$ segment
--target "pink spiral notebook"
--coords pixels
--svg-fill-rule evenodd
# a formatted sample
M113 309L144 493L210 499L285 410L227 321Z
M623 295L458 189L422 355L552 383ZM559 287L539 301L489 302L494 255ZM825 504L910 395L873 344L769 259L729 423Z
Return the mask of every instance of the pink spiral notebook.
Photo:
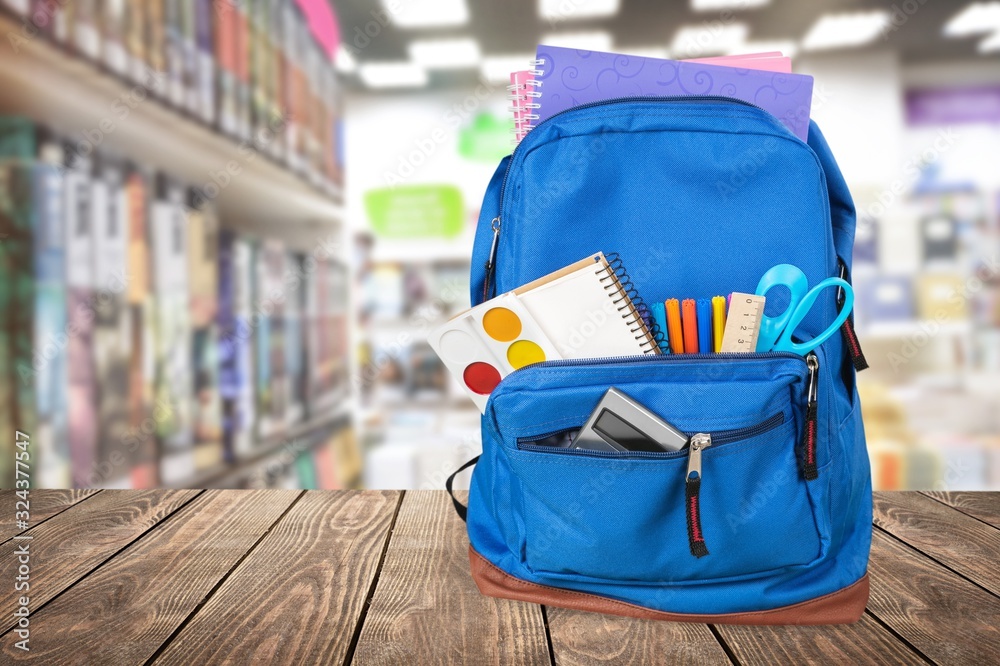
M582 104L611 98L645 95L672 96L697 95L717 95L738 98L767 110L802 140L807 140L813 81L811 76L791 73L791 60L777 52L717 57L680 61L563 48L539 45L534 69L511 73L512 111L515 121L515 138L519 142L532 127L561 111ZM532 93L515 96L517 89Z

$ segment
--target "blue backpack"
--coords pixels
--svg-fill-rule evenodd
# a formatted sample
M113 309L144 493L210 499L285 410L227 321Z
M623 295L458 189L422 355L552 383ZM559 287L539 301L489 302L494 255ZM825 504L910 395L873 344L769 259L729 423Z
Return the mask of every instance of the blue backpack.
M856 622L863 612L869 595L867 568L872 526L870 470L855 382L856 371L866 366L849 318L840 335L829 337L809 358L789 353L655 355L543 362L511 373L493 390L482 419L483 451L473 472L468 507L454 503L469 527L471 572L481 592L492 596L642 618L739 624L820 624ZM616 99L569 109L540 124L500 164L484 196L473 252L471 277L473 305L597 252L620 254L634 287L647 302L753 291L764 272L780 262L799 266L812 285L837 274L849 280L855 224L854 206L844 180L818 127L811 123L808 144L791 134L776 118L755 106L722 97ZM537 446L540 440L580 428L605 392L613 385L686 433L709 433L713 444L701 452L701 477L687 475L692 446L670 453L611 453ZM804 340L819 334L836 318L840 305L835 289L826 289L796 332Z

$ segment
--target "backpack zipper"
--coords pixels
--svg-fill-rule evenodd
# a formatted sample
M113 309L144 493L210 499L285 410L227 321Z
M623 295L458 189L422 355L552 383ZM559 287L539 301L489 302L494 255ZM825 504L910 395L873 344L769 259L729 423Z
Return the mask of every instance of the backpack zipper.
M627 102L646 102L687 103L710 102L739 105L759 110L771 117L780 125L780 121L760 106L733 97L704 95L705 96L674 96L670 97L656 96L643 96L621 97L591 102L563 110L544 120L531 130L531 133L562 115L584 109ZM497 215L491 222L494 234L486 266L483 294L483 301L488 300L491 296L490 288L492 284L496 266L496 254L498 245L504 198L507 183L515 156L524 144L523 139L515 148L505 170L500 190L500 204Z
M554 453L559 452L575 455L594 455L598 457L617 458L645 457L650 458L665 458L680 457L685 454L686 448L675 451L653 452L644 451L624 452L593 451L584 449L567 449L559 447L532 444L555 436L579 430L579 427L561 429L538 435L516 438L519 450ZM750 426L708 433L712 438L714 443L720 445L754 437L767 432L783 424L785 420L784 412L777 412L760 423Z
M687 354L646 354L623 356L614 356L579 359L555 359L529 365L516 369L503 378L501 386L510 382L510 378L528 371L551 367L598 366L621 364L622 365L639 362L646 363L680 363L722 360L738 360L751 361L778 358L794 359L806 364L806 358L794 352L776 351L766 352L730 352Z
M807 396L807 408L801 448L802 456L802 469L803 477L808 481L818 479L818 472L816 456L818 432L818 381L819 363L818 358L814 352L810 352L806 360L809 371L809 380Z
M702 478L702 451L713 444L711 435L706 433L698 433L691 437L686 477L685 481L686 521L690 552L698 559L709 554L701 524L700 495L700 489Z

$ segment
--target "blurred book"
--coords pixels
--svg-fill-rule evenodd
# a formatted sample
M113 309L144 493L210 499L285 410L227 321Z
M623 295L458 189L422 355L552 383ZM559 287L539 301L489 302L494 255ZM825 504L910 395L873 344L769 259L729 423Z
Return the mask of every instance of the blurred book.
M150 246L153 254L154 298L156 313L156 362L155 399L158 416L156 422L160 451L160 481L166 484L178 483L193 477L195 466L192 444L192 395L193 385L187 251L187 226L184 191L180 185L163 176L157 176L156 198L150 212Z
M30 463L20 471L30 471L32 487L62 487L70 481L67 429L66 322L65 264L62 201L64 181L60 172L61 150L59 144L24 118L0 119L0 271L5 277L0 283L0 307L4 313L4 326L0 327L0 426L12 433L0 447L0 454L8 459L0 463L0 487L15 487L14 433L19 430L29 436Z
M155 420L163 414L163 410L154 410L155 350L153 300L151 294L151 255L149 243L149 208L151 196L151 180L147 173L135 165L130 165L125 181L125 188L128 216L128 266L127 299L129 312L131 337L129 367L129 431L126 442L130 452L131 484L133 488L155 487L158 482L158 468Z
M196 469L211 468L223 462L222 410L219 389L219 368L217 314L218 306L218 220L214 205L209 201L198 208L194 208L192 199L188 215L188 258L192 343L193 393L194 397L192 419Z
M68 430L72 475L76 487L90 486L93 469L97 461L97 405L94 348L94 300L97 295L92 259L93 253L92 208L97 205L93 200L94 188L89 160L74 155L65 174L64 204L66 243L65 247L68 324L69 328L67 357L68 377ZM66 148L67 156L72 149Z
M233 20L233 42L234 48L233 63L235 70L235 91L237 136L244 139L250 139L252 134L252 122L250 80L250 32L249 19L245 3L234 3Z
M74 47L77 52L90 59L96 61L101 58L100 8L98 0L76 0L70 18L72 29Z
M217 73L217 116L220 128L224 133L235 136L239 134L237 114L236 85L236 34L237 26L235 5L229 0L213 0L214 19L214 41L215 59L218 64Z
M254 299L256 307L255 318L259 320L255 330L255 366L257 439L270 438L285 430L288 399L288 377L286 371L286 350L284 344L285 327L284 314L287 295L284 282L285 254L283 243L275 241L263 241L256 246L254 273L255 282Z
M215 124L217 107L216 94L216 78L217 64L213 38L213 0L194 0L195 38L194 68L195 74L194 87L196 91L196 113L205 123Z
M856 301L855 306L857 314L864 322L866 326L882 322L912 321L915 316L913 282L909 276L899 276L877 275L859 281L855 286Z
M302 257L295 253L287 253L285 258L286 264L286 274L301 277L285 281L286 291L284 302L284 328L285 366L288 379L288 397L285 420L287 425L294 424L302 420L305 414L307 383L304 332L306 285L302 280Z
M255 384L253 380L251 313L252 299L251 293L253 281L251 263L252 248L247 240L238 238L233 232L224 231L220 236L219 261L219 316L220 339L219 357L220 369L220 392L222 399L224 454L227 462L234 462L237 458L250 452L253 442Z
M93 306L94 315L93 346L96 383L97 413L97 464L92 485L128 486L125 480L130 476L129 462L125 454L125 440L129 423L129 372L132 336L129 330L130 322L127 303L128 213L121 165L105 157L98 161L91 191L91 218L93 277L96 291Z
M147 41L145 53L145 62L151 71L153 76L160 84L155 93L166 100L170 98L170 86L171 64L168 57L172 37L168 36L168 19L173 16L173 8L168 13L167 6L167 0L156 0L144 4L145 37Z
M129 73L129 54L126 47L127 33L126 0L101 0L99 5L101 12L100 28L103 58L103 63L110 71L123 76Z
M941 321L954 321L967 319L969 315L969 295L966 291L966 281L961 275L952 273L926 273L918 276L916 296L918 314L921 319Z
M125 28L124 43L127 61L128 76L131 80L137 82L144 82L148 80L147 74L150 69L147 57L147 12L152 10L151 5L161 5L161 0L148 3L143 0L126 0L125 7Z

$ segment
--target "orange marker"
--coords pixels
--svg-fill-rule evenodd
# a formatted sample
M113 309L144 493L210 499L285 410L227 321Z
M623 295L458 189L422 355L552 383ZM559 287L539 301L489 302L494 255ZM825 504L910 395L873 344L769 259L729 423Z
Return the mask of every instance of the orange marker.
M684 346L684 353L696 354L699 353L699 342L697 312L697 307L695 299L684 299L682 306L683 310L682 315Z
M667 299L665 303L669 342L672 354L683 354L685 349L682 331L680 305L678 299Z

